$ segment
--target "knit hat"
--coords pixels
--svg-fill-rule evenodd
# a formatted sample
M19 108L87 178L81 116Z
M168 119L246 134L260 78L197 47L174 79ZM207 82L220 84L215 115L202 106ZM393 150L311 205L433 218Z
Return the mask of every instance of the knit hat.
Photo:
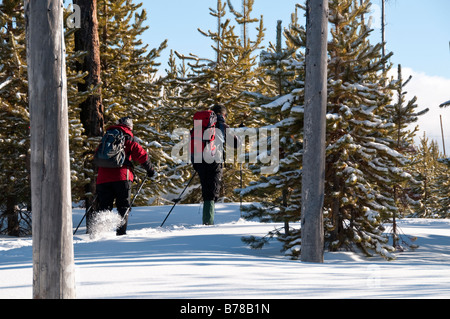
M212 108L212 112L213 110L216 114L220 114L225 115L227 114L227 110L226 107L220 104L215 104Z
M132 119L128 116L120 118L117 122L117 124L125 125L126 126L131 130L133 130L133 124Z

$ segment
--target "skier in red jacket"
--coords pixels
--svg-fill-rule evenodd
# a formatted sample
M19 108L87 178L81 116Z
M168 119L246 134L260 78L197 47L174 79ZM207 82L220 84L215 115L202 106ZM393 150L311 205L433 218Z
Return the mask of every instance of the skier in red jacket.
M116 125L108 127L107 131L113 129L120 129L125 136L125 149L126 159L125 163L122 167L112 168L99 167L97 181L98 211L112 210L115 199L118 213L123 217L130 206L131 186L134 179L133 168L132 162L138 162L147 172L147 176L152 177L155 173L150 161L147 153L136 141L132 132L133 128L132 118L128 117L123 117L118 120ZM117 236L126 235L127 223L127 219L116 231ZM90 232L88 226L88 233Z

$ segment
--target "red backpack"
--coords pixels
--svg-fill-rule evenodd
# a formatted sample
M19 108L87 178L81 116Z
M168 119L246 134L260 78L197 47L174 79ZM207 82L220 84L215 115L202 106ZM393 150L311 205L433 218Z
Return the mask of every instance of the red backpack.
M215 150L216 148L214 144L215 136L215 128L217 121L217 117L213 110L208 110L206 111L199 111L194 114L194 128L191 132L190 150L192 163L201 163L203 160L203 154L205 147L208 147L208 152L211 151L211 156L214 156ZM208 136L204 135L205 131L209 129ZM198 121L201 121L201 131L200 126Z

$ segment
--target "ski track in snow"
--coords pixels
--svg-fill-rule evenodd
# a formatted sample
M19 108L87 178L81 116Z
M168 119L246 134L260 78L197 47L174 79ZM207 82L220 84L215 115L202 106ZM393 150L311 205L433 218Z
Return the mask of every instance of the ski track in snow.
M225 298L291 299L298 298L450 298L450 220L414 219L401 220L399 225L404 238L417 237L418 249L398 253L395 261L386 261L379 257L369 258L350 252L325 253L324 264L304 263L286 258L280 252L281 244L275 240L261 250L252 250L240 238L248 235L263 236L270 230L281 225L246 221L239 218L239 203L217 204L215 226L197 225L201 220L201 207L197 205L177 205L163 227L159 227L169 211L171 206L145 207L132 208L127 236L116 237L114 230L98 234L93 238L85 234L84 223L74 237L76 292L78 299L96 299L161 298L165 299L204 298L220 299ZM32 238L17 238L0 236L0 299L28 299L32 297ZM74 228L79 223L85 211L75 209L73 216Z

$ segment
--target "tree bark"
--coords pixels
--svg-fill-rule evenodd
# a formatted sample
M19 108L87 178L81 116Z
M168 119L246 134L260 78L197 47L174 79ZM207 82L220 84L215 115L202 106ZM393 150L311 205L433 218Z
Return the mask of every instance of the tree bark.
M25 0L28 78L29 82L29 103L31 126L31 174L33 246L33 298L39 299L75 298L74 256L73 247L69 147L67 89L64 39L63 30L63 3L59 0Z
M98 30L97 7L97 0L74 0L74 4L79 6L81 14L80 28L75 33L75 51L86 51L87 53L82 64L77 64L78 71L85 72L89 72L85 79L85 83L78 84L78 88L79 92L85 92L91 90L101 83L101 73L100 44ZM80 106L81 110L80 119L88 139L94 137L102 137L104 130L104 109L102 103L101 87L97 87ZM96 185L95 176L89 176L92 181L85 186L86 194L94 194L96 191ZM89 195L85 199L85 203L86 211L93 203L93 196ZM92 163L86 162L88 171L94 170ZM89 225L92 214L86 214L86 224ZM87 226L87 233L89 231Z
M307 27L306 52L305 99L304 132L304 145L302 187L302 210L301 233L302 238L301 251L301 262L323 262L324 231L323 226L323 214L325 167L326 125L327 85L327 48L328 16L328 0L308 0L307 5Z
M5 213L7 217L7 235L12 236L19 237L20 235L19 213L17 206L17 197L14 195L9 195L8 197L7 195L6 205L6 209Z
M81 16L80 27L75 33L75 51L86 51L87 53L82 64L77 65L78 71L89 72L85 79L85 83L80 83L78 86L80 92L88 91L90 88L95 87L101 83L100 45L98 31L97 8L97 0L74 0L73 2L80 7ZM103 128L104 124L102 99L101 92L101 88L97 88L80 106L81 110L81 121L88 137L103 136Z

